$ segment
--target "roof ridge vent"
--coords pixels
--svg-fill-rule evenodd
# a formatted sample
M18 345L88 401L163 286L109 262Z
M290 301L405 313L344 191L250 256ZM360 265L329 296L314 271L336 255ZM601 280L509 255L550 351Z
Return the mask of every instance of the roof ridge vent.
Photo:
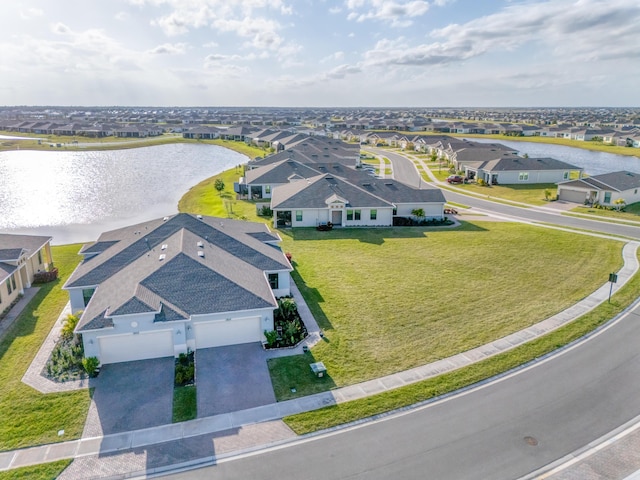
M199 257L204 258L205 255L203 250L198 250L197 254L198 254Z
M198 241L197 243L197 247L202 248L204 247L204 245L202 241Z
M160 254L159 257L159 261L161 261L165 259L166 257L167 256L163 253L164 254Z

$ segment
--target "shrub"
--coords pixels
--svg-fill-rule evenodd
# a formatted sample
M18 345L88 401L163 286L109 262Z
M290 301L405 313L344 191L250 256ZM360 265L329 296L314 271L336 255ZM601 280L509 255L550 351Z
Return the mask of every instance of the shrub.
M176 358L175 363L174 386L181 386L193 384L195 379L195 361L194 352L190 351L186 353L182 353Z
M96 377L98 373L99 361L97 357L86 357L82 359L82 365L84 369L91 378Z
M289 262L291 263L292 259L292 254L290 252L286 252L285 255Z
M275 346L277 340L277 336L278 336L277 332L274 330L269 331L265 330L264 335L266 339L266 343L269 348L271 348Z
M270 206L263 205L259 210L258 214L259 216L268 217L272 217L273 215L273 211L268 207Z
M487 184L485 180L480 178L477 180L477 184L481 186L486 186Z
M79 315L69 314L65 320L62 329L61 334L62 338L66 340L70 340L73 338L74 332L79 320Z

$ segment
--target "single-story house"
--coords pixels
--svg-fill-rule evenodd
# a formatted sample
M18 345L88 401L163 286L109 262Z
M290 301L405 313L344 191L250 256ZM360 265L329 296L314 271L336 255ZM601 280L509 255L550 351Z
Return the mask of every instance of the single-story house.
M289 159L284 159L272 164L246 171L244 177L240 179L240 185L246 185L246 190L251 199L271 198L272 192L276 186L289 183L295 181L317 176L320 172L300 162Z
M613 206L618 199L623 199L626 204L630 204L640 202L640 174L626 171L619 171L558 183L558 198L561 200L583 204L592 204L597 203L608 206Z
M274 227L310 227L330 222L335 226L392 226L394 217L411 217L414 209L424 209L425 219L443 219L445 199L440 189L416 189L394 180L371 178L351 181L326 172L311 178L276 187L272 192L270 207L274 216Z
M179 355L189 350L245 343L265 341L264 331L274 330L273 312L277 307L276 297L289 295L291 265L277 245L281 239L264 224L185 214L171 216L103 233L96 242L84 245L80 252L85 258L63 286L69 293L72 312L82 312L75 332L82 334L85 356L95 356L103 364Z
M570 179L574 176L581 177L584 169L553 158L531 158L508 155L492 160L466 164L464 170L467 177L474 179L481 179L490 184L517 184L528 183L532 184L541 183L555 183Z
M41 236L6 234L0 234L0 312L7 308L20 294L24 293L24 289L31 287L37 273L47 271L53 266L50 242L52 237Z

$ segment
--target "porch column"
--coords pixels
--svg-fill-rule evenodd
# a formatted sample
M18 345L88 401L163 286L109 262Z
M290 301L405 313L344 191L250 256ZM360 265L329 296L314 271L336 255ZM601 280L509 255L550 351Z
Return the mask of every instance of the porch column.
M47 242L44 248L45 252L45 270L48 271L52 268L53 268L53 261L50 242Z

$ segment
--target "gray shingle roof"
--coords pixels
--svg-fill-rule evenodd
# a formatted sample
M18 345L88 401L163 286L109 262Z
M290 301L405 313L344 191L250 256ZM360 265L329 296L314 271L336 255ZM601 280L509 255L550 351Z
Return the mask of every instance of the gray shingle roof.
M618 171L584 178L561 183L560 185L594 189L597 190L611 190L621 192L633 189L640 188L640 174L626 171Z
M582 168L553 158L535 158L513 157L507 157L487 162L479 168L481 168L486 171L520 171L524 170L529 171L564 170L582 170Z
M271 205L273 209L278 208L327 208L327 199L335 195L346 200L351 207L370 207L374 208L385 207L392 207L391 203L343 179L331 175L325 174L308 179L277 187L273 192Z
M264 270L276 270L288 267L280 262L276 258L267 256L262 252L255 249L223 231L225 222L231 226L233 221L221 220L222 227L215 227L188 214L178 214L152 228L141 228L148 225L142 224L134 242L120 251L113 251L113 255L107 258L99 264L92 263L88 269L83 268L84 263L75 271L64 287L94 286L101 283L126 266L163 243L165 239L184 228L193 232L209 242L217 245L236 256L253 265ZM126 227L123 232L131 231L132 227ZM111 253L111 248L102 255ZM159 221L148 222L152 224Z
M104 233L98 243L111 242L118 238L118 242L79 266L66 284L64 288L79 288L98 285L79 322L78 332L114 325L111 316L147 313L155 314L155 321L169 321L186 319L191 315L251 309L276 306L272 291L265 276L265 271L290 271L291 267L281 250L265 242L279 241L279 237L271 233L265 225L247 222L207 217L199 219L187 214L178 214L165 220L158 220Z
M142 285L173 304L190 315L205 314L213 312L223 312L268 307L273 304L245 289L195 260L181 253L141 282Z
M51 241L51 237L43 236L22 235L10 234L0 234L0 250L19 249L24 249L31 254L35 253L44 246L47 242Z

